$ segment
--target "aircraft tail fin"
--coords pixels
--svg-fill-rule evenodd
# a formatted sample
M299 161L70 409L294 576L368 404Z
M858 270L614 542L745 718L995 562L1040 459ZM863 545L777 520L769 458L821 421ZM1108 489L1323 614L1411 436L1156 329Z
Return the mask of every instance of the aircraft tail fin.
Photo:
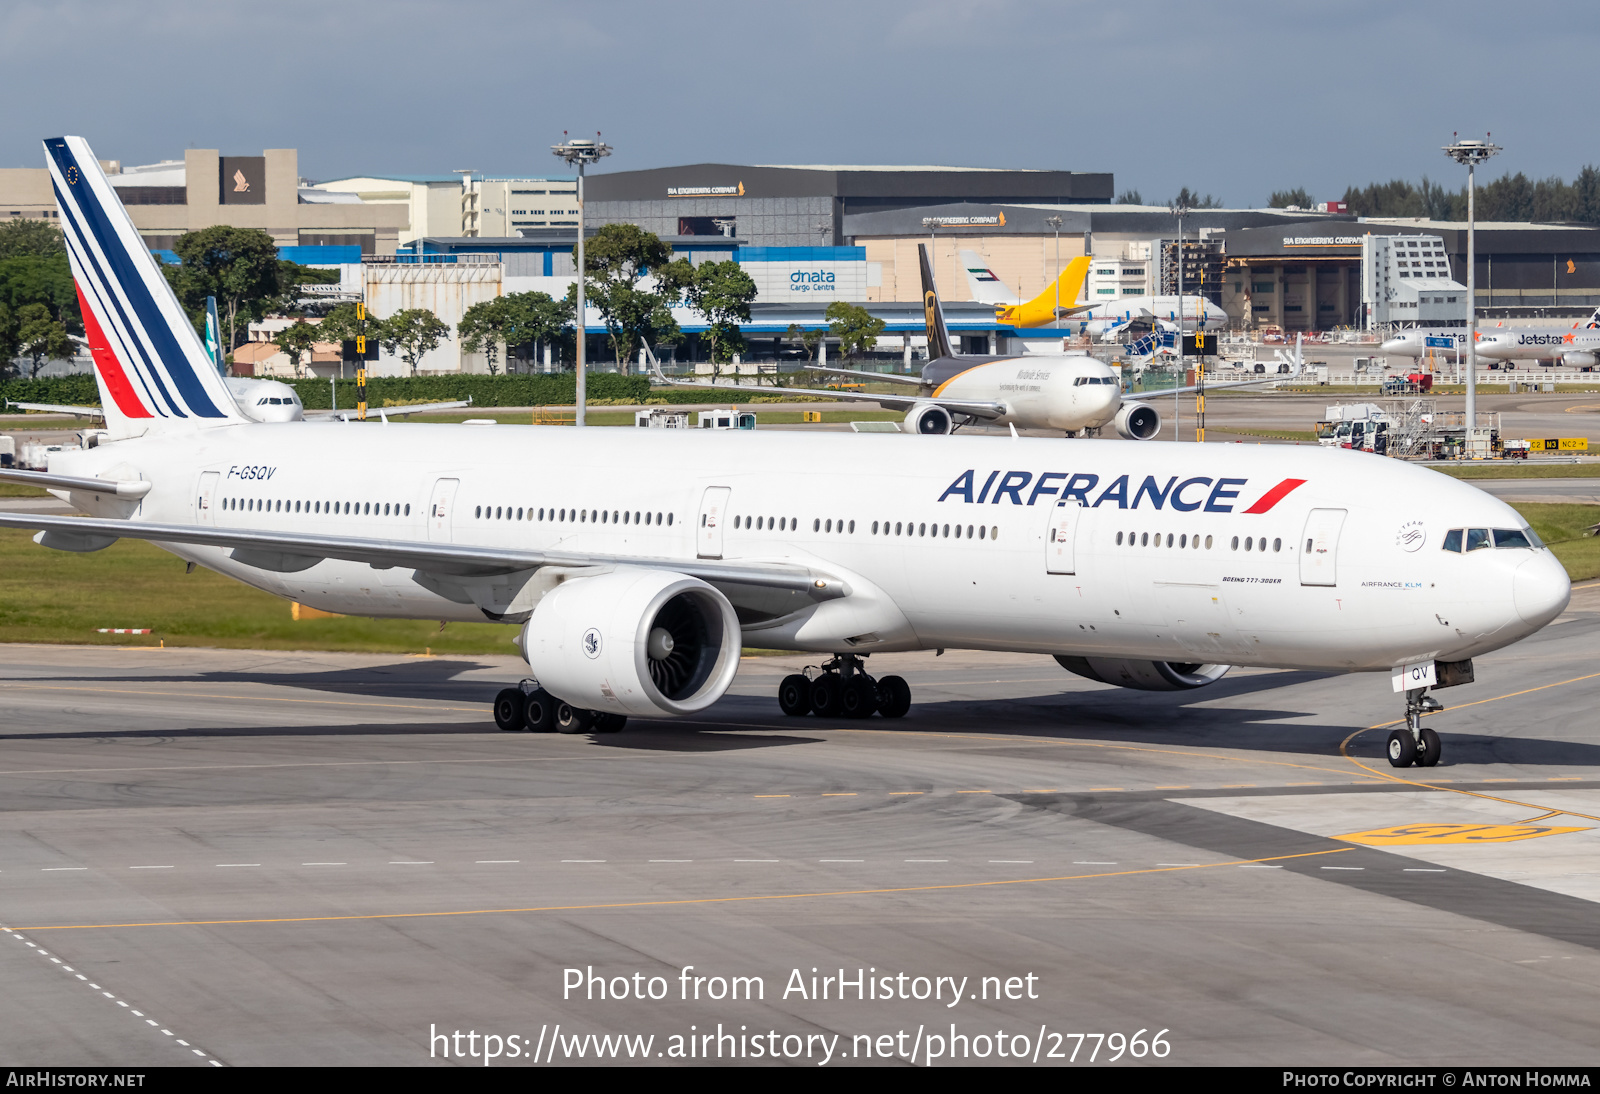
M925 317L925 322L929 359L933 360L954 355L952 349L947 327L938 295L926 246L918 243Z
M1081 256L1071 260L1056 280L1051 283L1036 297L1025 303L997 310L997 319L1017 327L1035 327L1047 325L1055 320L1057 305L1064 311L1074 309L1085 283L1093 256Z
M61 136L44 141L47 161L108 427L117 436L245 422L151 251L140 236L85 139Z
M964 249L960 251L961 261L968 280L973 299L982 303L1001 305L1013 305L1021 302L1015 293L989 268L985 259L975 251Z
M1597 307L1585 326L1590 329L1600 328L1600 307Z

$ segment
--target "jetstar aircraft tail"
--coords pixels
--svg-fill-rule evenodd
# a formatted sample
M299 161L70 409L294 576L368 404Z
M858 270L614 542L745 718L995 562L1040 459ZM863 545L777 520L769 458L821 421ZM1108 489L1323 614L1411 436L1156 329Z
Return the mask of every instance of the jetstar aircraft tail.
M245 422L188 318L84 139L64 136L43 142L108 428L114 436L132 436L161 431Z
M1092 257L1082 256L1070 261L1056 281L1047 286L1043 292L1027 303L997 308L996 317L1002 322L1021 328L1045 326L1055 320L1058 303L1063 312L1077 309L1076 303L1085 283Z
M918 243L925 317L925 322L929 359L934 360L954 355L931 268L929 256L925 245Z

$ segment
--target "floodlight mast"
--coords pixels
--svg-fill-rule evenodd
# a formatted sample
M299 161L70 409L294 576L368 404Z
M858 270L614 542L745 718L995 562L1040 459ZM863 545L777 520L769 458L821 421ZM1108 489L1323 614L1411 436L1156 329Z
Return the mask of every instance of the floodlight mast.
M575 426L582 427L586 425L586 339L585 316L585 219L584 187L585 167L612 153L612 147L598 140L601 134L597 132L596 139L564 139L562 143L552 146L552 152L571 166L577 166L578 239L577 244L577 283L575 321L576 329L576 360L575 364L576 388Z
M1485 140L1462 140L1454 133L1452 145L1444 146L1443 151L1455 161L1468 167L1469 180L1468 189L1467 292L1468 314L1468 328L1465 403L1465 428L1464 443L1466 455L1470 458L1475 450L1474 441L1476 430L1476 381L1475 373L1477 328L1475 282L1475 168L1502 150L1488 139L1490 135L1486 133Z

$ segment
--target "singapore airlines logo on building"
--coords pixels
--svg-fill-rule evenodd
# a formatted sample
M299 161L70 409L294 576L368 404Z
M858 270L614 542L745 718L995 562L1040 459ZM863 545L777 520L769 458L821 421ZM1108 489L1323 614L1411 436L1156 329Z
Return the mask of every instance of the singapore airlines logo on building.
M236 170L233 177L234 185L233 193L248 193L250 188L248 180L241 170Z

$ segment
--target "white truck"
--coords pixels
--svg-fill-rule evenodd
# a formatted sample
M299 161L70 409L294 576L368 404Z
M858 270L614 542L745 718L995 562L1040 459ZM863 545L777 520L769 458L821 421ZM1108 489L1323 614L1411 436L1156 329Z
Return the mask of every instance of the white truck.
M1325 418L1315 424L1319 444L1326 447L1338 447L1383 452L1386 447L1382 436L1394 422L1377 403L1357 403L1328 406Z

